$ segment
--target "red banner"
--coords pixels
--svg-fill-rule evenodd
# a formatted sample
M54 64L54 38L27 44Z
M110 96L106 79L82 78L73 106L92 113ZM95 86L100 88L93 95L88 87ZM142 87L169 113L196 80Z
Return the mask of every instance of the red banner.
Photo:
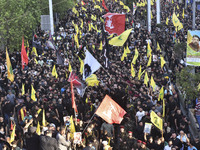
M75 101L74 92L73 88L73 84L74 83L70 82L71 83L71 87L72 101L72 108L75 109L76 114L78 112L77 107Z
M107 13L107 14L102 17L105 17L106 18L105 25L105 30L110 34L117 33L115 34L119 35L125 31L125 14L109 13Z
M28 58L24 45L24 37L22 37L22 41L21 54L22 70L23 68L24 70L24 65L26 64L27 66L28 62Z
M107 122L111 124L113 123L120 124L123 119L123 117L126 113L126 111L122 108L113 100L107 95L106 95L102 102L95 113Z
M106 11L107 12L109 12L108 8L107 8L104 0L102 0L102 5Z

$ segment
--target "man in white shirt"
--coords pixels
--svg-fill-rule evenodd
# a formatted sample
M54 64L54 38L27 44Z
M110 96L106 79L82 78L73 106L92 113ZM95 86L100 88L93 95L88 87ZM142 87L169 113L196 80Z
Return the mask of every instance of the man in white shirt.
M140 122L143 116L145 116L145 111L142 110L144 109L140 107L138 112L136 114L136 123Z

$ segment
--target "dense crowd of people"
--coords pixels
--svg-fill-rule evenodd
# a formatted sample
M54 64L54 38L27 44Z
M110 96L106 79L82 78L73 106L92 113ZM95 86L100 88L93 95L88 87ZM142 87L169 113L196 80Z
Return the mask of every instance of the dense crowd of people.
M5 52L0 54L0 96L1 100L0 125L0 149L7 150L17 150L21 149L32 150L69 150L73 149L80 150L106 150L110 149L117 150L191 150L200 149L200 144L199 137L192 138L189 129L190 122L187 117L182 114L179 103L179 97L175 87L176 78L175 73L181 70L186 65L179 60L173 50L173 46L177 43L185 43L187 39L187 31L192 29L192 14L190 5L185 9L183 14L184 3L161 0L161 24L156 26L156 2L151 6L152 16L151 34L145 25L147 13L146 6L139 6L136 2L137 8L134 15L132 11L126 10L119 0L105 1L108 8L111 13L117 13L126 14L126 29L134 28L123 47L115 47L107 44L106 39L110 40L108 33L104 33L102 27L104 23L102 15L107 14L100 0L85 0L75 5L76 12L71 9L67 11L67 15L56 26L53 38L55 46L55 50L48 47L46 43L50 37L48 33L38 29L34 36L33 41L29 41L29 47L26 47L29 59L28 65L22 71L20 51L15 50L12 54L9 50L13 70L15 77L12 83L7 78L7 71ZM80 69L79 52L85 48L99 61L102 66L99 70L95 72L100 83L94 86L88 86L81 97L75 89L75 100L79 114L74 115L74 110L72 106L70 85L68 78L70 74L69 63L81 80L82 76ZM106 94L118 103L127 113L120 125L116 124L109 124L99 117L96 114L90 123L90 120ZM145 123L151 123L150 116L151 111L156 112L158 116L163 119L163 131L161 131L153 125L150 133L144 133L144 127ZM73 137L70 133L69 123L62 118L66 116L73 116L76 132L82 132L82 139L80 143L74 143ZM149 83L144 85L144 73L139 80L138 75L140 65L142 71L145 70L149 78L152 76L156 84L155 92ZM180 20L183 24L183 29L177 31L173 25L171 16L175 11ZM131 76L131 63L137 47L139 54L135 64L133 64L136 76ZM147 47L148 43L151 45L153 59L151 64L147 67L148 60L147 53ZM164 101L158 100L159 92L162 87L164 87ZM132 51L121 61L124 49L127 47ZM31 99L31 91L32 85L36 92L36 101ZM77 25L79 30L78 34L79 48L75 41L74 36L77 32ZM52 69L55 64L58 77L52 76ZM162 69L161 64L160 56L164 56L166 63ZM15 140L10 143L10 138L15 127ZM40 123L41 134L36 133L38 122ZM31 45L35 45L37 50L37 55L33 51ZM43 125L43 112L45 112L46 125ZM163 115L163 101L165 104L165 115ZM197 18L196 22L199 22L199 11L197 11ZM103 44L103 50L99 50L101 41ZM185 55L184 51L181 58L184 62ZM96 19L91 19L91 15L96 15ZM25 94L22 94L22 87L23 83ZM105 59L108 59L108 67L105 63ZM161 50L158 50L157 43L159 43ZM167 26L166 21L167 16L169 20ZM58 59L64 60L58 64ZM95 8L97 4L101 8ZM197 23L196 29L200 27ZM105 56L105 46L107 51Z

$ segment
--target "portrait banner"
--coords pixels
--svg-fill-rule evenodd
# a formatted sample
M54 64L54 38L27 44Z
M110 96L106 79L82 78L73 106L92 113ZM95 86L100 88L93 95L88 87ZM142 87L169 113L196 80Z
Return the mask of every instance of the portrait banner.
M193 31L189 30L188 29L187 40L187 50L186 61L187 65L198 66L200 66L200 31L196 30Z

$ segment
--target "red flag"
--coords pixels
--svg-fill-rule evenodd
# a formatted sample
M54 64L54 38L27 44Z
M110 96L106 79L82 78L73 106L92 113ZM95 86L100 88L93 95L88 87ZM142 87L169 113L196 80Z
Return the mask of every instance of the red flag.
M74 83L70 82L71 83L71 87L72 101L72 108L76 109L75 110L75 112L78 112L77 107L75 101L74 92L73 88L73 84Z
M106 11L107 12L109 12L108 8L107 8L104 0L102 0L102 5Z
M125 14L112 13L108 13L103 16L104 17L106 18L105 24L105 27L106 31L110 34L117 33L115 34L119 35L125 31Z
M113 100L107 95L106 95L102 102L95 113L107 122L111 124L113 123L120 124L123 119L123 117L126 113L126 111L122 108Z
M21 54L22 68L23 70L24 68L25 63L27 66L28 64L28 58L24 45L24 37L22 37L22 41Z

